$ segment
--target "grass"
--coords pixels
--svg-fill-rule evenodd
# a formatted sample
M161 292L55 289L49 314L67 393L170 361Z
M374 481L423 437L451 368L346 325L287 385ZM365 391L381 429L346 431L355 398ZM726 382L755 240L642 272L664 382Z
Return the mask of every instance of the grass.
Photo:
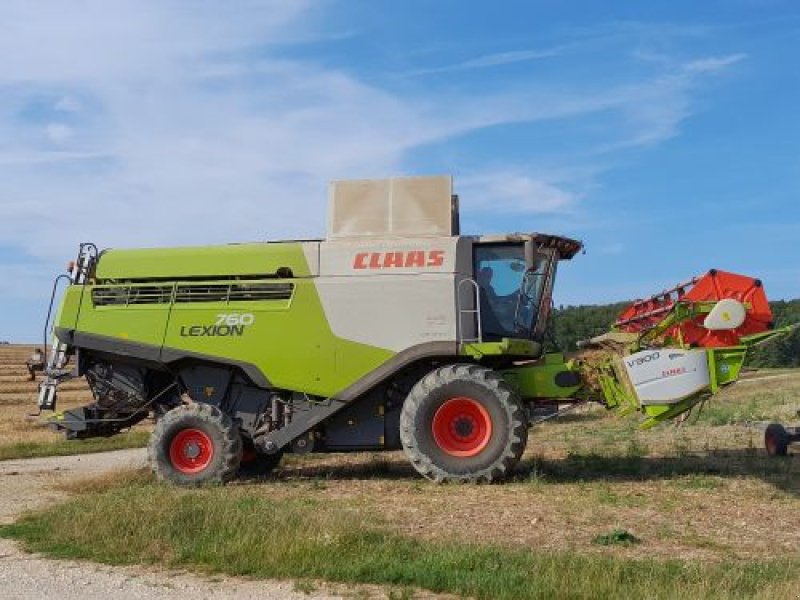
M790 370L780 373L783 377L771 378L769 373L762 379L745 380L722 392L699 411L697 415L691 418L701 424L717 426L746 423L796 420L798 405L796 373Z
M36 441L19 441L10 443L0 444L0 460L4 460L53 456L75 455L131 448L145 447L149 438L149 432L142 430L135 430L108 438L96 438L85 440L65 440L62 435L53 433L55 440L46 442Z
M593 540L593 543L603 546L618 545L626 546L639 543L642 541L631 533L626 530L616 529L610 532L596 536Z
M143 563L244 576L295 579L299 590L312 588L302 581L322 579L334 582L363 583L428 590L489 599L568 598L737 598L789 594L800 582L797 560L707 564L680 561L628 560L606 555L535 551L488 544L422 540L392 532L377 515L366 516L342 501L323 501L302 495L291 499L271 499L250 486L185 490L156 484L141 473L132 478L114 480L105 487L92 488L62 505L23 518L18 523L0 528L1 535L22 540L27 549L62 558L83 558L111 564ZM611 532L610 543L631 542L632 534Z

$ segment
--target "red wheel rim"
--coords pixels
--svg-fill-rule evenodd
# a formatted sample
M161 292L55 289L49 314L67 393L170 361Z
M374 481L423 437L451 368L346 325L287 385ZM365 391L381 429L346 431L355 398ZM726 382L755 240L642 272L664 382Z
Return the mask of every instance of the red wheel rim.
M190 428L179 431L172 440L169 449L170 460L175 468L183 474L192 474L200 472L210 464L214 455L214 445L209 435L198 429Z
M477 455L487 446L492 434L492 421L486 409L477 401L468 397L456 397L448 400L440 406L434 415L432 423L432 430L435 442L441 450L452 456L461 457L471 457Z

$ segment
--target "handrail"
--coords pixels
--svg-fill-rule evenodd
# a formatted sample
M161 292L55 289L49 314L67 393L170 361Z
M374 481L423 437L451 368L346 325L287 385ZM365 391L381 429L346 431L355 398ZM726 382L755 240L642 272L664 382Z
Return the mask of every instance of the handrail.
M458 331L457 336L459 345L468 342L483 343L481 318L480 297L480 287L476 281L472 278L464 278L458 283L457 290ZM475 315L475 320L477 337L467 339L463 337L463 320L465 315ZM467 309L462 307L462 287L465 283L473 287L474 291L475 309Z

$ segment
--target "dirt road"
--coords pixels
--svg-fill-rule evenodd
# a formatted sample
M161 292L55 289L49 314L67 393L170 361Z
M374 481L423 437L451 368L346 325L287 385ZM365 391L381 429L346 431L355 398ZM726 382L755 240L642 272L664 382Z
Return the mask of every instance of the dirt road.
M141 600L167 600L188 598L221 600L228 599L332 599L341 597L318 592L308 593L295 592L293 582L255 581L230 578L204 578L189 574L161 571L139 567L111 567L79 561L54 561L21 552L12 541L0 539L0 589L5 600L37 600L45 598L58 598L62 600L78 600L105 599L111 597ZM86 477L128 468L136 468L145 464L145 450L135 449L88 455L0 461L0 522L7 523L26 510L43 506L65 495L53 488L54 484L76 477Z

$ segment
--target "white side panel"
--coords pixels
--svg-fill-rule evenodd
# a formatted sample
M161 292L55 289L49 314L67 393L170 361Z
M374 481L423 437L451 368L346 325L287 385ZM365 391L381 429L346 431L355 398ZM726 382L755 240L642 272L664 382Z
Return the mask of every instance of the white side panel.
M457 340L457 321L455 291L458 237L447 238L387 239L368 241L347 240L323 242L320 247L320 276L315 282L328 321L335 335L342 338L398 352L422 343ZM470 244L463 243L461 248L468 249Z
M314 242L303 242L302 247L308 266L311 276L318 276L320 269L320 242L312 241Z
M315 281L329 323L335 335L345 339L399 352L420 343L456 340L453 276L448 274L419 274L421 275L360 277L321 277Z
M692 350L686 351L667 348L658 350L649 350L636 353L624 358L625 367L641 404L673 404L709 386L710 380L706 350Z

